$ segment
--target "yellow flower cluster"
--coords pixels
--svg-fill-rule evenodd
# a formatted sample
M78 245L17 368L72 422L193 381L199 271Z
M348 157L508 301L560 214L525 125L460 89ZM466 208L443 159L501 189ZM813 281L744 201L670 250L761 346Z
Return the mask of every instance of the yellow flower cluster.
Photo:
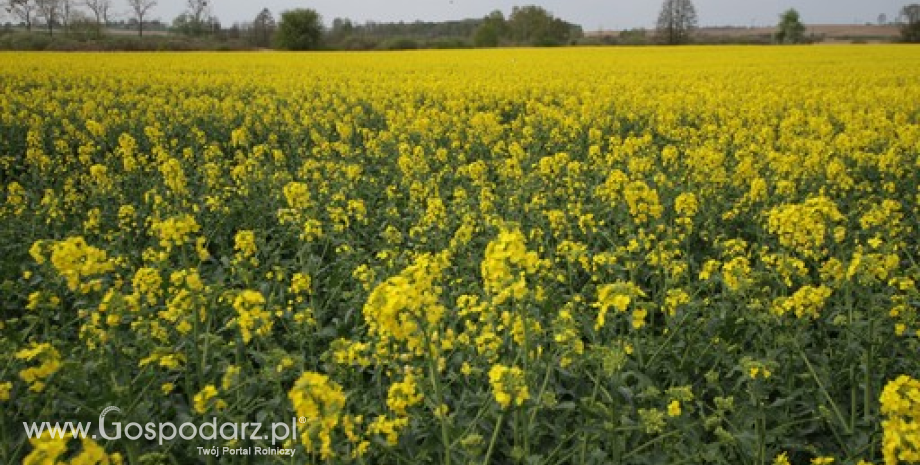
M677 417L681 415L682 411L681 404L679 400L672 400L668 405L667 410L668 416L673 417Z
M43 264L46 259L45 252L50 244L50 262L55 269L66 281L67 286L71 291L83 294L101 289L102 283L98 276L112 271L115 265L108 257L105 251L89 245L83 237L77 235L58 242L47 243L43 241L35 242L29 252L38 264ZM95 278L85 282L84 278Z
M827 241L828 231L833 231L833 239L838 242L845 238L845 229L830 229L845 218L831 199L822 196L809 199L800 204L788 204L775 207L767 213L768 219L768 229L777 235L780 243L784 246L800 254L804 257L817 258L822 257L827 253L825 248Z
M301 299L304 294L310 294L312 290L312 281L309 274L300 273L296 273L292 276L290 289L291 293L297 295Z
M407 409L419 404L424 400L424 395L418 391L416 376L410 372L406 374L401 382L396 382L390 385L387 397L387 407L400 417L408 417Z
M880 397L881 412L887 418L881 423L884 431L882 449L886 465L894 465L900 463L920 463L920 381L906 375L901 375L886 385Z
M598 289L598 300L593 306L597 308L598 312L595 323L595 330L600 330L606 323L606 315L611 307L621 313L626 312L633 300L639 297L644 297L647 295L639 287L632 283L619 281L615 283L602 285ZM646 309L638 308L633 312L633 328L638 329L644 326L647 313Z
M527 250L525 237L522 232L516 229L505 229L499 232L499 236L488 244L481 266L481 270L486 289L492 296L494 304L499 305L511 299L521 299L526 295L527 289L526 275L536 273L542 264L536 252Z
M212 408L216 410L222 410L227 407L227 403L222 399L217 398L219 393L215 386L210 384L202 388L199 392L195 394L193 406L195 411L200 414L205 414Z
M207 316L205 294L210 290L202 281L197 269L186 269L173 272L170 277L169 297L166 303L166 309L158 313L159 318L174 326L180 334L188 334L192 329L195 318L200 323L204 322Z
M73 448L70 444L74 439L70 432L61 437L52 437L51 432L45 431L41 437L33 438L29 440L33 449L23 460L23 465L50 465L54 464L75 465L120 465L124 462L120 453L107 454L103 448L91 438L81 438L78 452L72 452Z
M371 333L385 339L391 338L397 341L406 342L410 350L414 352L424 351L425 347L424 335L435 330L445 311L439 300L442 289L437 283L443 270L449 265L448 256L444 254L435 255L421 254L413 263L400 273L377 286L370 294L363 309L364 317L370 327Z
M825 286L803 286L792 295L788 297L780 297L773 301L772 311L779 316L785 315L786 313L793 312L797 318L807 318L816 319L820 316L820 312L823 308L827 299L831 296L832 290Z
M192 235L200 230L200 226L192 215L186 214L178 216L167 218L161 221L154 221L150 227L150 231L155 234L159 241L160 246L168 253L175 247L181 246L189 241Z
M553 323L553 340L561 349L560 365L564 368L571 364L574 360L583 354L585 346L578 325L573 316L572 311L573 303L569 303L562 309L559 312Z
M19 216L24 212L26 207L25 190L18 182L14 181L7 185L7 191L6 206L13 216Z
M249 290L244 290L237 295L233 302L233 307L237 313L236 323L240 331L243 342L247 345L252 339L254 334L260 336L265 336L271 332L274 324L271 312L265 308L266 302L265 298L259 291Z
M496 402L504 409L512 405L521 406L530 398L529 390L527 384L524 372L519 368L514 366L510 367L503 365L497 364L492 366L488 373L489 382Z
M162 296L163 292L163 280L158 270L154 268L142 267L137 270L132 280L134 294L139 299L143 299L149 305L154 306Z
M301 433L301 442L309 453L319 452L323 461L331 458L334 454L332 440L333 431L339 424L343 416L346 398L340 385L331 380L325 375L312 372L305 372L295 383L288 395L298 417L306 418L305 429Z
M32 343L29 347L16 352L15 358L29 362L38 362L38 365L27 368L20 371L19 375L22 380L29 384L29 390L38 393L43 392L46 386L47 379L56 373L62 367L61 357L58 351L49 343Z
M7 401L10 399L10 395L13 386L12 382L0 382L0 402Z
M257 246L255 240L255 235L254 231L238 231L234 238L234 250L237 252L236 257L237 262L249 261L252 266L258 266L259 262L255 255L257 252Z

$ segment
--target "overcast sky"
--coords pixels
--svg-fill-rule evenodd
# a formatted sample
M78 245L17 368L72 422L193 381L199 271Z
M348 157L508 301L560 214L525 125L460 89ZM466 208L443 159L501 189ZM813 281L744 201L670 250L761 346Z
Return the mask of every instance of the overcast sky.
M319 12L328 24L337 16L363 22L370 20L384 22L426 20L443 20L481 17L496 9L503 11L507 16L514 5L536 4L545 8L558 17L583 26L585 30L618 29L654 26L662 0L424 0L211 0L214 12L226 26L238 21L250 21L264 7L268 7L277 18L282 11L299 7L313 8ZM779 14L787 8L796 8L801 14L803 22L815 24L846 24L876 22L882 12L892 21L903 5L914 0L694 0L701 25L775 25ZM152 15L168 22L183 11L186 0L160 0ZM127 10L124 0L112 0L122 10Z

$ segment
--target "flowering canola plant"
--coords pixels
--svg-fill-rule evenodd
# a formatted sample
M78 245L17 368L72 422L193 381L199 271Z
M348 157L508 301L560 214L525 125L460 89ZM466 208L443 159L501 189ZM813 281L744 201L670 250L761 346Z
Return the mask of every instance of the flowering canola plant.
M297 433L278 446L298 449L296 463L919 463L920 291L920 109L920 50L896 46L739 49L731 47L535 49L363 54L0 54L0 412L0 461L7 463L207 463L193 441L26 437L22 421L93 421L106 406L119 405L124 422L234 422L303 420ZM215 439L207 447L268 446L263 439Z

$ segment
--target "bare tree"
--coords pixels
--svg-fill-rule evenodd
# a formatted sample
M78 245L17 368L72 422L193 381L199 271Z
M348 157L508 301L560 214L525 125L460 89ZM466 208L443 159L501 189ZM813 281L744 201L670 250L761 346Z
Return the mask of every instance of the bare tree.
M190 31L193 35L198 35L203 34L206 30L205 24L210 16L210 4L208 0L187 0L187 13L189 21Z
M660 39L669 44L680 44L687 43L690 39L690 35L697 26L698 19L695 8L691 0L664 0L657 24L657 28Z
M276 21L268 8L264 8L256 17L252 24L252 28L251 32L252 36L252 42L259 47L270 47L274 33L277 27Z
M109 12L111 8L111 0L84 0L83 4L92 12L95 18L97 25L102 26L108 23Z
M138 24L139 37L143 35L143 25L146 17L150 10L157 5L157 0L128 0L128 3Z
M920 4L911 4L903 7L900 13L899 17L901 25L901 32L903 42L916 43L920 43Z
M25 24L27 31L31 31L32 25L36 15L37 6L33 0L8 0L5 2L5 8L8 13L18 18L21 22Z
M62 7L62 0L34 0L37 7L37 17L42 18L48 28L49 34L53 36L54 24L60 20L61 9Z
M73 14L76 11L73 4L73 0L60 0L60 12L59 16L61 25L63 29L67 30L69 28Z

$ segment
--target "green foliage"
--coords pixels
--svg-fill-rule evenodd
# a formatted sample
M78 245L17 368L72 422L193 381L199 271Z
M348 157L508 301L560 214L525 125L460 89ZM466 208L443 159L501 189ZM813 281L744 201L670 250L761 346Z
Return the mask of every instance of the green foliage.
M501 11L496 10L489 15L485 17L482 23L475 33L473 41L476 47L495 47L499 45L502 39L508 35L508 25Z
M74 14L67 26L66 30L67 34L73 37L81 39L96 38L101 37L104 33L101 25L93 19L87 16L80 14Z
M254 46L267 48L271 46L273 37L277 29L277 24L272 14L269 9L265 8L254 19L250 33L250 41Z
M657 25L657 30L660 42L670 45L686 44L690 41L690 35L696 28L698 24L698 17L694 6L691 0L664 0L658 20Z
M320 15L313 9L296 9L283 12L275 39L276 46L281 49L292 50L315 50L321 47L323 33L323 28Z
M538 6L526 6L522 7L514 7L508 21L508 27L511 37L515 43L525 45L536 45L540 46L559 45L567 44L570 40L579 38L582 34L580 28L555 17L546 10Z
M630 29L632 30L625 31L620 34L620 39L621 43L629 45L644 45L649 43L648 36L647 32L643 29Z
M797 10L793 9L789 9L780 16L780 21L777 27L777 31L775 35L776 42L782 44L796 44L804 42L805 27L800 20L800 16Z
M187 35L196 35L198 26L193 23L193 18L187 13L183 13L174 18L171 27L171 31L177 33Z
M439 22L413 22L381 23L371 22L357 24L348 19L336 18L324 36L324 46L333 49L356 50L388 49L402 41L410 39L416 43L418 48L466 48L470 46L483 47L496 47L502 45L522 45L551 46L572 44L584 35L581 27L556 18L539 6L515 7L511 18L506 19L501 11L494 11L482 19L469 19Z
M414 50L419 48L419 43L415 40L411 38L396 38L387 41L381 44L380 48L384 50Z
M333 49L350 50L363 50L386 49L399 40L410 39L417 43L417 48L442 48L454 43L454 48L468 48L473 39L475 32L483 21L478 19L470 19L440 22L412 22L384 23L368 22L360 25L346 18L335 18L324 36L324 47Z
M920 4L912 4L903 7L901 13L902 18L904 18L904 22L901 27L901 38L903 42L912 43L920 43Z
M242 40L211 36L201 37L181 37L158 35L146 35L142 37L123 34L105 34L97 36L76 30L63 35L59 34L53 37L40 33L30 33L18 31L0 36L0 50L35 51L185 51L202 50L206 51L231 50L251 50L251 46Z

